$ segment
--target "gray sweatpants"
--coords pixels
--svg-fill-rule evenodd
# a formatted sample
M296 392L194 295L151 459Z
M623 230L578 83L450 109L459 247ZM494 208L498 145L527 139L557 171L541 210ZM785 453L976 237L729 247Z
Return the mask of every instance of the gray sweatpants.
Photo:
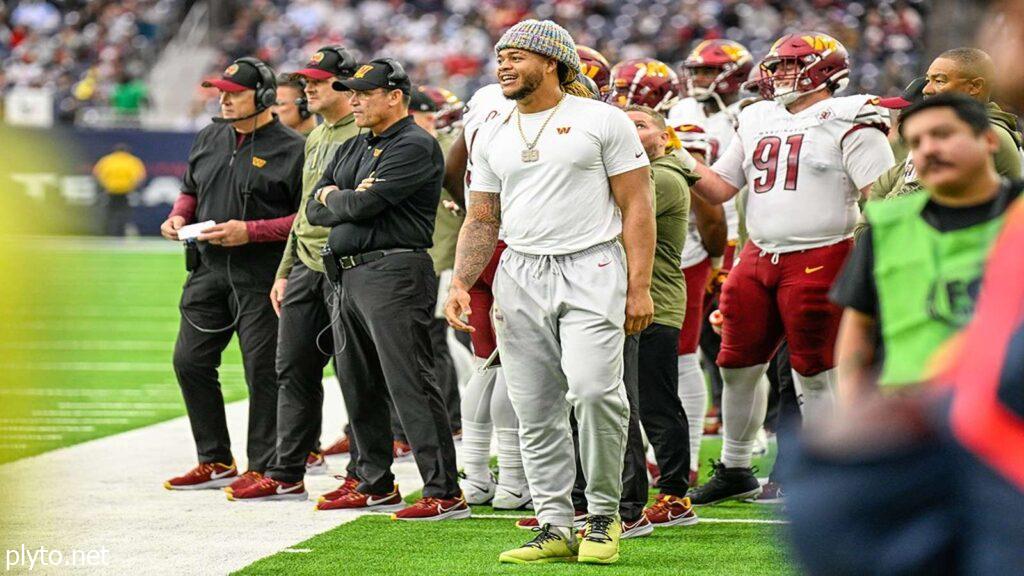
M629 410L623 379L624 320L627 279L625 254L616 240L572 254L557 256L528 255L509 249L504 252L494 282L494 323L509 395L520 422L520 441L524 466L538 519L543 524L571 527L574 514L571 497L575 473L575 460L569 421L570 408L574 409L579 424L580 454L587 482L586 496L591 514L616 515L619 507Z

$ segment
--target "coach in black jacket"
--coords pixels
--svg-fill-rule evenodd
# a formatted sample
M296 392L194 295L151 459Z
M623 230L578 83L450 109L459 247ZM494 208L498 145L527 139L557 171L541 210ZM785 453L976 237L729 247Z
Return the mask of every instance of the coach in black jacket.
M304 142L302 136L282 125L269 109L276 96L276 81L270 68L255 58L241 58L228 67L220 77L203 83L220 91L222 117L198 133L190 152L182 192L169 218L160 227L164 237L179 241L178 232L188 222L216 221L189 246L189 273L180 302L181 322L172 362L184 399L196 445L199 465L183 475L166 481L165 488L186 490L226 487L239 479L232 453L218 371L222 353L237 332L249 394L247 445L249 477L266 470L275 454L277 397L278 391L275 364L278 322L268 296L295 212L300 208Z
M395 515L400 519L436 519L469 516L457 482L455 448L443 398L434 376L434 363L429 331L436 299L436 280L427 250L430 246L444 171L443 152L435 139L415 124L408 114L410 82L396 61L386 59L369 62L341 84L353 91L353 108L357 124L371 132L351 139L338 150L306 207L311 224L331 227L328 244L340 271L341 295L335 337L339 378L358 450L357 473L362 482L353 496L320 503L320 508L355 509L401 507L392 472L392 434L386 396L390 394L424 482L423 500Z

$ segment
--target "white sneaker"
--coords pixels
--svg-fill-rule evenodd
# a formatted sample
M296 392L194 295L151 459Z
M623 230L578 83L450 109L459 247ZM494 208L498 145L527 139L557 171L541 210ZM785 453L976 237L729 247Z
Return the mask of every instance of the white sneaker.
M532 497L526 484L514 488L498 485L493 498L492 507L497 510L515 510L522 509L532 503Z
M493 474L488 473L487 478L483 481L475 478L465 477L460 481L460 485L467 504L472 505L482 505L490 503L495 496L496 490L496 481Z

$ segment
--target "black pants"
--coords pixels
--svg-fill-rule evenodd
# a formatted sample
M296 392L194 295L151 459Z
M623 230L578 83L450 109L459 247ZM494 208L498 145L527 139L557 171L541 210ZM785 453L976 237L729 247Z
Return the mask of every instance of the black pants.
M430 336L434 352L435 372L435 377L445 399L450 425L453 432L461 429L461 404L457 373L449 348L447 338L448 323L444 320L435 318L430 327ZM393 433L396 440L408 441L397 415L396 411L392 411L392 423Z
M654 450L656 460L661 472L659 488L662 493L682 497L687 494L690 463L690 453L688 420L678 396L678 378L677 355L679 329L659 324L652 324L640 334L639 357L639 403L641 423Z
M247 456L249 469L262 472L268 468L275 454L278 387L274 362L277 344L278 320L268 298L269 290L237 289L237 306L225 273L215 271L202 264L185 282L181 302L182 318L174 352L173 365L182 392L201 463L217 462L227 464L233 461L218 370L223 350L228 346L234 332L238 335L249 396ZM213 333L206 332L231 325L239 309L238 322L234 329Z
M132 213L132 209L129 203L129 194L108 194L106 197L105 234L109 236L115 236L120 237L125 235L127 226L131 221Z
M323 370L327 363L333 348L333 335L329 327L332 319L333 289L325 275L296 262L288 278L279 323L276 367L278 386L277 425L277 458L269 472L270 477L286 482L296 482L303 479L307 454L317 448L321 427L323 396Z
M336 358L357 452L357 473L362 482L358 490L371 494L384 494L392 489L394 477L391 471L393 442L390 412L386 399L390 395L424 482L423 495L427 497L453 497L460 494L457 478L455 449L443 396L435 378L434 357L429 333L436 299L436 282L430 257L423 252L396 254L344 271L341 280L343 287L335 339L341 349Z
M777 457L769 477L771 481L780 482L780 471L784 474L787 464L785 460L791 452L786 445L796 441L796 437L800 432L802 424L802 415L796 395L791 368L787 343L783 342L770 364L767 374L771 385L770 400L774 400L770 405L765 424L766 428L775 431L778 447Z
M451 355L447 339L448 325L446 320L435 318L431 325L430 333L434 352L437 381L445 398L451 429L455 431L461 429L461 402L457 374L454 361Z
M623 488L620 500L620 518L626 522L634 522L640 518L647 503L649 486L646 469L646 461L640 425L638 399L638 352L640 340L639 335L626 336L624 348L624 372L623 377L630 409L627 439L623 471ZM587 510L588 506L585 494L587 484L580 458L577 421L573 415L570 419L576 457L576 477L572 492L573 507L577 510Z

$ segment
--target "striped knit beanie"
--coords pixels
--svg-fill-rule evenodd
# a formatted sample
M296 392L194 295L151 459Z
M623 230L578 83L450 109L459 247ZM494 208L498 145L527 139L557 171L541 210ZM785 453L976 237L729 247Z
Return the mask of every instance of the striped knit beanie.
M495 47L495 53L510 48L521 49L552 58L563 64L567 70L567 77L559 79L564 86L574 82L580 72L580 61L573 38L565 29L552 21L548 20L541 21L530 19L518 23L505 32Z

